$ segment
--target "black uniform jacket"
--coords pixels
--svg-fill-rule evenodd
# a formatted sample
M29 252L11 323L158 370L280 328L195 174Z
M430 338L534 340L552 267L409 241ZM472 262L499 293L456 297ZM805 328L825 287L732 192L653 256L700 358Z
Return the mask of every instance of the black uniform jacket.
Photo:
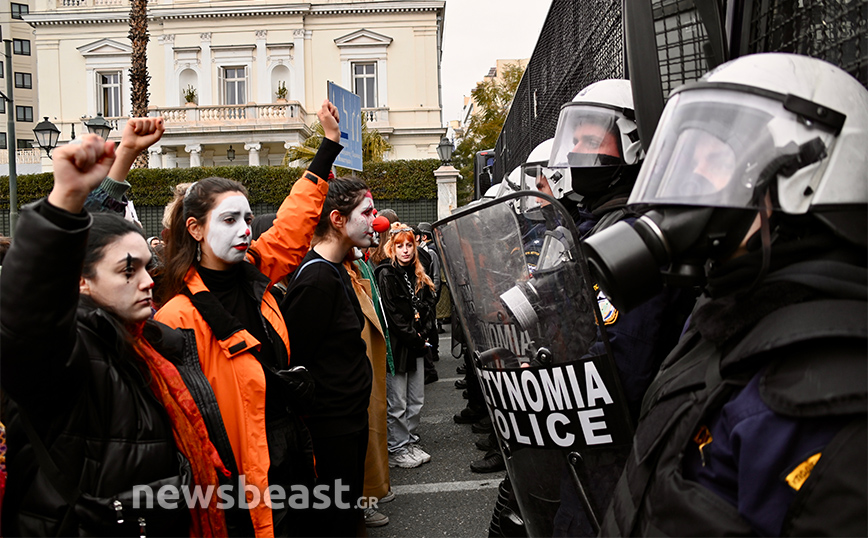
M91 219L88 214L72 215L41 201L23 209L12 246L5 259L0 282L0 373L5 403L4 415L8 434L7 484L2 513L3 536L38 535L138 535L143 518L148 535L188 535L189 512L182 502L177 510L133 510L130 502L133 485L152 485L154 492L165 483L181 484L189 478L189 465L177 451L167 413L147 385L147 369L133 357L107 312L95 307L79 306L79 278ZM184 343L191 335L152 325L146 331L155 349L177 361L183 349L196 349ZM41 443L51 460L36 455ZM56 465L57 475L46 469ZM33 435L39 439L34 450ZM76 499L70 509L69 497Z

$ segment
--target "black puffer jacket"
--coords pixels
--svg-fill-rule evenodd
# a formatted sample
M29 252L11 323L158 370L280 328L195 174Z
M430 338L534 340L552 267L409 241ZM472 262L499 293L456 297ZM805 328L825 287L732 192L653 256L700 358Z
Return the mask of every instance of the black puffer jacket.
M151 484L154 492L164 483L180 484L189 480L189 464L178 453L167 414L146 383L147 370L132 356L109 314L92 306L79 306L79 280L90 220L89 214L70 215L42 201L23 209L0 279L0 378L7 402L4 410L8 433L8 480L2 514L3 536L38 535L139 535L141 518L145 520L147 534L179 536L189 534L189 511L181 503L177 510L133 510L129 496L134 485ZM185 335L167 328L149 327L154 347L167 357L183 353ZM28 421L67 483L58 489L56 478L50 478L25 429ZM77 490L82 493L72 510L66 498L76 498ZM115 513L114 500L121 500L121 514Z
M419 291L414 293L415 299L411 294L411 288L415 290L416 278L411 265L409 272L399 266L393 266L387 257L375 270L378 286L382 296L383 305L388 324L390 341L396 373L404 373L415 370L415 359L425 354L425 335L429 334L435 322L434 299L433 293L427 285L423 285ZM414 305L421 319L415 320Z

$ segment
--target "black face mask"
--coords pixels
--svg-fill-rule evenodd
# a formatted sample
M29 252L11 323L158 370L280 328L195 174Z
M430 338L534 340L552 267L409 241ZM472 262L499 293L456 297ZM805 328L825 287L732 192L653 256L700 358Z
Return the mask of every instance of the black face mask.
M572 190L585 197L593 197L605 193L620 177L624 164L620 158L607 155L595 154L569 153L567 159L571 167L571 172L573 180Z

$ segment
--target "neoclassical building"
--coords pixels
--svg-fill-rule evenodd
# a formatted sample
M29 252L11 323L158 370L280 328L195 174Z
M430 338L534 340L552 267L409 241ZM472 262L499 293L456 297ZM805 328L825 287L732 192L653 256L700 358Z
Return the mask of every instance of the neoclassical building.
M444 132L441 116L440 63L445 0L313 0L305 3L270 0L149 0L148 70L150 77L150 115L165 117L167 130L159 145L151 148L150 167L280 164L287 148L306 139L331 81L358 94L369 126L379 131L393 146L389 159L436 158L436 146ZM48 116L61 130L61 144L84 131L84 121L99 114L118 124L110 138L118 138L131 109L129 76L131 46L129 39L129 0L34 0L26 20L33 28L33 48L38 60L38 116Z

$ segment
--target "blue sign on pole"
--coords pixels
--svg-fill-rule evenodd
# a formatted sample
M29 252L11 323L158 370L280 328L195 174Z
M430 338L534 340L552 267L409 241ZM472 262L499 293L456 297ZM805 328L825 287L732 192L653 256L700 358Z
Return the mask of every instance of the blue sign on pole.
M361 105L359 96L329 81L328 86L328 97L331 103L335 105L339 112L341 137L340 143L343 147L334 164L338 166L359 171L363 171L362 158Z

